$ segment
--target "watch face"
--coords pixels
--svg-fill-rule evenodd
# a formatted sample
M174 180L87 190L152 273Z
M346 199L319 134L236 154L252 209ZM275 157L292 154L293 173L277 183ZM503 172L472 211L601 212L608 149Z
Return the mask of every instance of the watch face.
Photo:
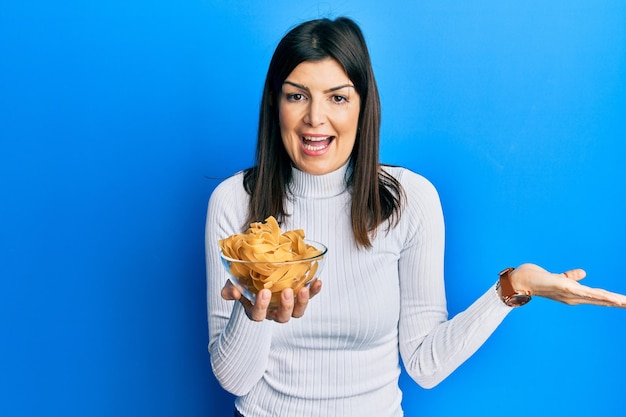
M507 300L507 305L514 307L521 306L527 303L531 300L531 296L524 294L516 294L512 296Z

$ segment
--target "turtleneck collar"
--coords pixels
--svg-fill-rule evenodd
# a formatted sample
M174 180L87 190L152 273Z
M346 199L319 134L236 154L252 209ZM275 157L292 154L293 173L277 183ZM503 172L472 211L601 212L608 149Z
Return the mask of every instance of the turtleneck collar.
M292 177L289 186L289 193L296 197L319 198L327 198L336 196L346 191L346 180L350 166L349 162L338 169L327 174L319 175L312 175L292 167Z

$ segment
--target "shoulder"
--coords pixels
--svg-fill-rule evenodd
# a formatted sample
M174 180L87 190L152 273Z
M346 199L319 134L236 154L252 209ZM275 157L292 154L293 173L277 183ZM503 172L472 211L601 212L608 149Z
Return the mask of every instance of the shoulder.
M240 233L247 216L249 197L243 186L243 178L244 174L243 171L237 173L218 184L211 194L208 205L206 221L206 227L207 239L212 242L235 233Z
M226 200L230 199L235 198L240 194L246 194L243 184L244 171L240 171L229 177L221 181L215 188L211 194L210 201L217 201Z
M403 199L400 221L398 225L398 230L404 233L404 248L409 247L418 242L437 242L442 241L444 234L444 223L443 212L438 192L432 182L423 176L406 168L391 166L386 166L382 168L402 185Z
M413 199L433 199L437 201L439 200L438 192L432 182L425 177L407 168L399 166L383 165L382 168L385 172L397 180L401 185L406 196L409 201Z
M241 171L225 179L217 185L211 194L209 201L209 210L220 212L231 211L242 211L245 215L245 210L247 210L249 197L243 185L244 172Z

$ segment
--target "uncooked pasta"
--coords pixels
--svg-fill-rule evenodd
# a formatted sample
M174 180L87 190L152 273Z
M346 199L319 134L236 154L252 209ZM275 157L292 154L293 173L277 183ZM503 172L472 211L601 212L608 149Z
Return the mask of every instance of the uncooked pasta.
M231 258L230 267L230 273L243 285L254 294L265 287L273 293L271 303L275 303L279 300L281 291L287 288L291 288L296 292L309 282L315 276L322 251L304 241L305 234L302 229L298 229L282 232L275 218L271 216L263 222L253 222L245 233L235 234L218 241L223 253L227 258Z

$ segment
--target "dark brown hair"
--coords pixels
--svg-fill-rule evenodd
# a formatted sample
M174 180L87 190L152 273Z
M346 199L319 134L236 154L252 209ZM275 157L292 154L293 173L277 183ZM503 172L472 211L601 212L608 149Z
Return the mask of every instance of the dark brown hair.
M371 236L382 222L390 220L392 224L397 223L403 194L402 188L398 181L383 170L379 163L379 139L381 115L379 95L372 68L369 54L363 34L357 24L349 18L341 17L334 20L322 19L305 22L290 30L279 43L271 60L265 82L261 103L255 166L245 171L244 187L251 196L247 223L263 220L273 214L280 222L287 215L284 206L291 177L291 161L285 149L281 138L278 113L279 95L285 80L295 67L305 61L318 61L329 58L336 60L343 68L359 94L361 103L356 141L350 159L350 174L346 179L346 185L352 194L351 214L353 234L358 245L365 247L371 246Z

